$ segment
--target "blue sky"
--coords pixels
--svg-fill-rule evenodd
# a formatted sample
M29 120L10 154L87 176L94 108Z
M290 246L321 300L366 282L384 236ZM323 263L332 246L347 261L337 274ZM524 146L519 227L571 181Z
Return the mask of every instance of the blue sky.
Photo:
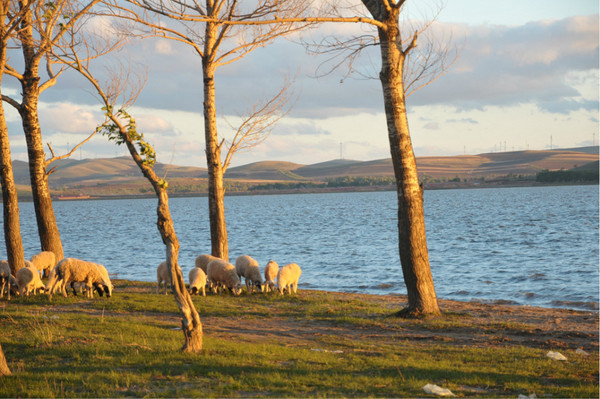
M497 2L466 0L448 0L434 29L442 37L451 37L460 48L459 57L448 73L407 99L413 148L417 156L475 154L495 151L530 150L584 146L598 143L598 2L594 0L509 1ZM342 70L317 79L313 74L323 59L307 56L300 46L284 40L248 55L242 61L217 70L217 99L220 133L227 138L239 115L260 97L275 93L286 74L295 76L296 105L264 143L250 151L236 154L232 166L259 161L276 160L310 164L339 158L341 145L344 158L364 161L390 157L379 81L354 78L342 80ZM132 59L148 66L148 81L132 112L149 141L154 143L161 162L205 167L200 60L190 49L165 40L147 40L130 49ZM83 82L68 76L42 95L40 118L45 140L58 150L65 150L93 130L102 119L99 107ZM124 150L98 136L79 151L75 158L109 157L126 154ZM13 158L26 160L25 145L16 114L9 110ZM376 77L379 66L376 51L361 58L358 67ZM428 4L409 0L407 12L414 17L425 14L437 3L433 0ZM321 31L338 34L355 28L326 26ZM418 10L423 4L430 9Z

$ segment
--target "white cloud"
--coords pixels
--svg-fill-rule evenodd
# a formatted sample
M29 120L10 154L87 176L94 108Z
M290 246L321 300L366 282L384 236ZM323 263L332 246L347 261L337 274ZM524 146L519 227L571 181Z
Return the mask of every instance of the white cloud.
M39 111L39 117L45 136L51 136L57 133L78 134L90 134L104 120L99 112L93 112L83 107L69 103L55 103L51 104L41 104Z

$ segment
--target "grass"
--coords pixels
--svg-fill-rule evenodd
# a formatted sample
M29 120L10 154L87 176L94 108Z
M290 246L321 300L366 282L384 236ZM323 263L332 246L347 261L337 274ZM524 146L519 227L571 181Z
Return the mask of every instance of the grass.
M0 341L13 375L0 379L0 397L333 397L426 397L423 386L430 382L449 389L460 397L515 397L534 393L539 397L598 397L598 353L586 357L575 354L574 350L562 350L570 361L559 362L548 359L544 348L502 344L468 345L435 337L458 331L469 334L482 326L468 314L448 313L436 318L405 320L388 317L396 309L366 297L336 296L324 292L302 291L297 296L283 297L273 295L209 296L195 300L205 327L203 352L195 355L180 353L183 336L177 329L180 319L174 300L170 295L156 295L152 284L118 282L115 297L93 299L37 296L0 302ZM481 328L492 337L508 332L525 331L532 327L523 323L503 323L492 321Z

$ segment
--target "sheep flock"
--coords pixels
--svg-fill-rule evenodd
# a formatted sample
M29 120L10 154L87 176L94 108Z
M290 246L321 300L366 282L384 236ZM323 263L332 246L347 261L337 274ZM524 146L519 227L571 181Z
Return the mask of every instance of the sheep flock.
M0 299L6 292L8 301L14 295L23 296L36 295L40 290L51 297L57 293L67 296L69 287L75 296L79 292L92 299L95 291L101 296L111 297L114 287L110 280L109 274L105 266L91 262L73 258L56 259L55 254L46 250L32 256L13 277L8 261L0 260ZM281 267L274 260L269 260L261 274L259 263L249 255L240 255L232 263L208 254L202 254L195 259L195 263L189 272L188 289L190 294L206 296L206 292L217 294L227 292L236 296L242 294L245 285L247 294L276 292L280 294L296 294L301 271L300 267L294 262ZM168 288L172 287L171 274L166 261L159 264L156 270L157 282L156 293L167 293ZM47 277L46 284L42 281Z

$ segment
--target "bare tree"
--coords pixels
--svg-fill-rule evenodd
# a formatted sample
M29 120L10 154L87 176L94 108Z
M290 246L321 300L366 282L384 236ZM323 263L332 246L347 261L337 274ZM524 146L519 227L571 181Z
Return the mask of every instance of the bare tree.
M219 135L217 129L217 114L215 74L218 67L237 61L258 48L263 47L277 38L306 27L307 21L282 22L287 18L303 14L311 2L304 0L260 0L253 2L242 2L235 0L182 1L178 0L128 0L129 8L121 7L121 2L105 0L120 17L138 22L153 30L157 36L188 44L202 60L204 102L203 106L205 139L209 186L209 212L212 255L225 259L229 257L224 201L225 191L223 177L235 151L260 143L266 136L273 125L286 111L290 95L283 89L275 97L253 107L239 127L232 141L227 143ZM271 18L269 24L247 24L247 22ZM227 153L223 160L222 153L223 144L229 144ZM166 22L153 21L157 18L166 18Z
M106 53L108 49L114 49L114 44L101 48L90 46L90 41L75 31L70 32L70 40L63 43L60 54L55 51L54 56L61 62L77 71L91 84L102 103L106 118L103 124L97 129L118 145L125 145L133 159L152 186L158 198L157 215L157 226L166 249L166 259L171 274L172 290L182 316L182 329L185 340L182 350L193 353L201 351L203 334L201 320L190 295L186 289L181 269L178 263L178 256L180 247L169 208L167 191L168 185L167 181L157 175L153 168L156 161L156 153L151 144L146 141L143 134L138 132L135 120L125 111L126 107L132 105L144 83L143 79L135 79L128 69L122 68L119 73L112 73L105 84L101 85L94 75L90 67L91 61ZM120 108L116 108L118 99L122 99ZM125 90L126 87L134 87L128 94ZM81 58L78 53L86 53L85 57Z
M373 46L379 46L381 55L381 69L379 76L382 85L390 148L397 186L399 250L404 279L408 294L408 306L397 314L403 316L431 315L440 314L430 267L426 240L422 188L419 184L415 158L411 141L406 108L406 95L434 81L453 63L447 46L436 44L435 38L430 37L423 52L415 52L418 40L432 25L427 23L404 38L400 16L406 0L362 0L357 2L332 2L320 10L320 15L302 18L280 19L264 18L260 21L229 21L224 23L237 24L263 24L300 21L317 23L328 22L358 22L370 25L377 29L377 34L373 37L366 35L355 36L348 40L333 39L324 41L317 46L317 52L330 53L334 62L337 54L344 54L340 61L334 63L333 69L347 63L349 72L355 72L354 63L364 49ZM372 16L361 14L361 3Z
M390 149L397 186L399 249L402 269L408 295L408 306L398 313L403 316L430 315L440 314L430 266L426 239L422 188L419 184L415 157L410 136L406 107L406 93L429 83L446 70L447 65L444 61L444 57L436 56L433 46L423 53L424 57L414 62L417 67L406 69L420 35L424 30L416 30L406 38L402 36L400 17L405 0L361 0L373 18L381 24L377 26L377 41L381 54L381 70L379 76L382 85ZM359 44L354 54L358 54L361 48Z
M42 140L42 133L38 117L38 107L39 97L42 92L55 84L57 78L62 71L54 73L51 68L51 63L47 61L46 68L49 74L49 79L41 83L40 67L57 41L61 38L65 31L88 12L99 0L82 1L72 0L56 0L52 1L34 0L11 0L12 5L17 2L22 15L15 39L23 54L24 65L23 72L19 72L14 66L6 65L5 73L15 78L21 83L21 102L11 97L3 95L2 99L15 107L20 114L27 144L30 176L34 206L42 250L54 252L58 260L63 258L63 249L53 207L48 181L47 165L55 158L54 154L50 160L46 160Z
M4 104L0 100L0 180L2 187L4 234L8 261L10 265L12 274L16 274L17 270L24 267L24 254L20 229L18 198L14 180L8 130L4 110ZM19 10L14 3L1 1L0 6L0 97L1 95L2 79L7 61L7 49L9 38L14 35L20 24L20 19L23 14L23 9Z
M11 372L7 364L5 356L1 346L0 344L0 377L5 376L11 375Z

